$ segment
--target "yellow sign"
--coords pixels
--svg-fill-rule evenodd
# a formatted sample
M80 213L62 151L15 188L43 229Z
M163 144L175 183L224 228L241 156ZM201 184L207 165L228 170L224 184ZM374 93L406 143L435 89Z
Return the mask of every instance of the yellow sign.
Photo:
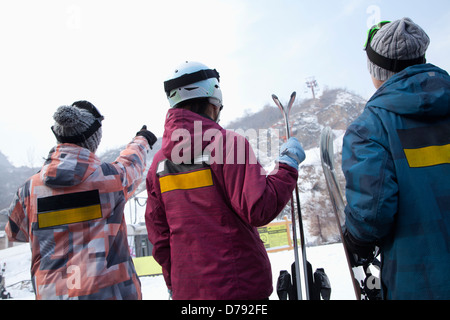
M133 258L133 260L135 267L138 276L151 276L158 275L162 274L162 267L157 263L153 257L154 256L144 256L146 257L141 257Z
M272 223L266 226L258 228L258 231L266 249L268 251L272 252L292 249L292 241L290 235L289 226L290 222L286 218L284 222L280 222Z

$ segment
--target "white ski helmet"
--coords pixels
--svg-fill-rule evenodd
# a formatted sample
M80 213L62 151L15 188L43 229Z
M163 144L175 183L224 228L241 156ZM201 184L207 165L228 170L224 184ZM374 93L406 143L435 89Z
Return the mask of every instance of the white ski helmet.
M220 78L219 74L215 69L211 69L202 63L186 61L178 67L170 78L164 82L164 88L171 108L175 107L181 102L198 98L210 98L211 103L217 106L222 106L222 93L220 87Z

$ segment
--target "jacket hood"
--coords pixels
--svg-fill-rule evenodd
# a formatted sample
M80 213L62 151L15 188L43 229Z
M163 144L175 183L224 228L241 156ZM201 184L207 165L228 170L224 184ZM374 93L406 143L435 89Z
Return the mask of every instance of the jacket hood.
M101 162L98 157L87 149L71 144L59 144L50 151L48 158L43 167L40 174L43 182L47 186L53 188L76 186L83 182L85 180L100 166Z
M192 163L192 160L201 155L203 151L211 142L214 136L224 129L215 122L206 117L184 109L170 109L167 114L162 142L162 152L166 158L176 163ZM205 133L209 130L209 134Z
M426 118L447 116L450 115L450 78L447 72L431 64L423 64L410 67L397 74L384 83L367 104L368 107L376 107L385 109L398 114L414 117Z

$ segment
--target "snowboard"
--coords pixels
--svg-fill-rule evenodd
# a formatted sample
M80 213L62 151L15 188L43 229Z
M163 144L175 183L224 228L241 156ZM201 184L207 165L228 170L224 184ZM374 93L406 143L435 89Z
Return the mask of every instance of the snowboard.
M353 284L356 300L379 300L381 297L381 285L379 277L371 272L375 266L379 271L380 265L378 260L358 266L354 262L352 255L348 250L343 235L343 228L345 221L345 212L344 214L345 205L340 186L337 177L334 159L334 135L331 128L327 127L322 130L320 141L320 153L322 166L330 198L343 245L350 274Z

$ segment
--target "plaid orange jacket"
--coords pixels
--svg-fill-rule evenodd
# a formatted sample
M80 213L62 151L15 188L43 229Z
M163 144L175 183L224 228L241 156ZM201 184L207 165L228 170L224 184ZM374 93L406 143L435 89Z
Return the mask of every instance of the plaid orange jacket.
M72 144L59 144L51 150L48 158L40 172L31 177L17 192L9 210L9 221L5 229L10 241L30 242L32 254L31 267L31 274L37 299L141 299L141 287L129 251L124 214L124 206L141 182L146 165L146 158L149 147L147 140L142 137L135 137L121 153L114 163L102 163L96 155L88 150Z

